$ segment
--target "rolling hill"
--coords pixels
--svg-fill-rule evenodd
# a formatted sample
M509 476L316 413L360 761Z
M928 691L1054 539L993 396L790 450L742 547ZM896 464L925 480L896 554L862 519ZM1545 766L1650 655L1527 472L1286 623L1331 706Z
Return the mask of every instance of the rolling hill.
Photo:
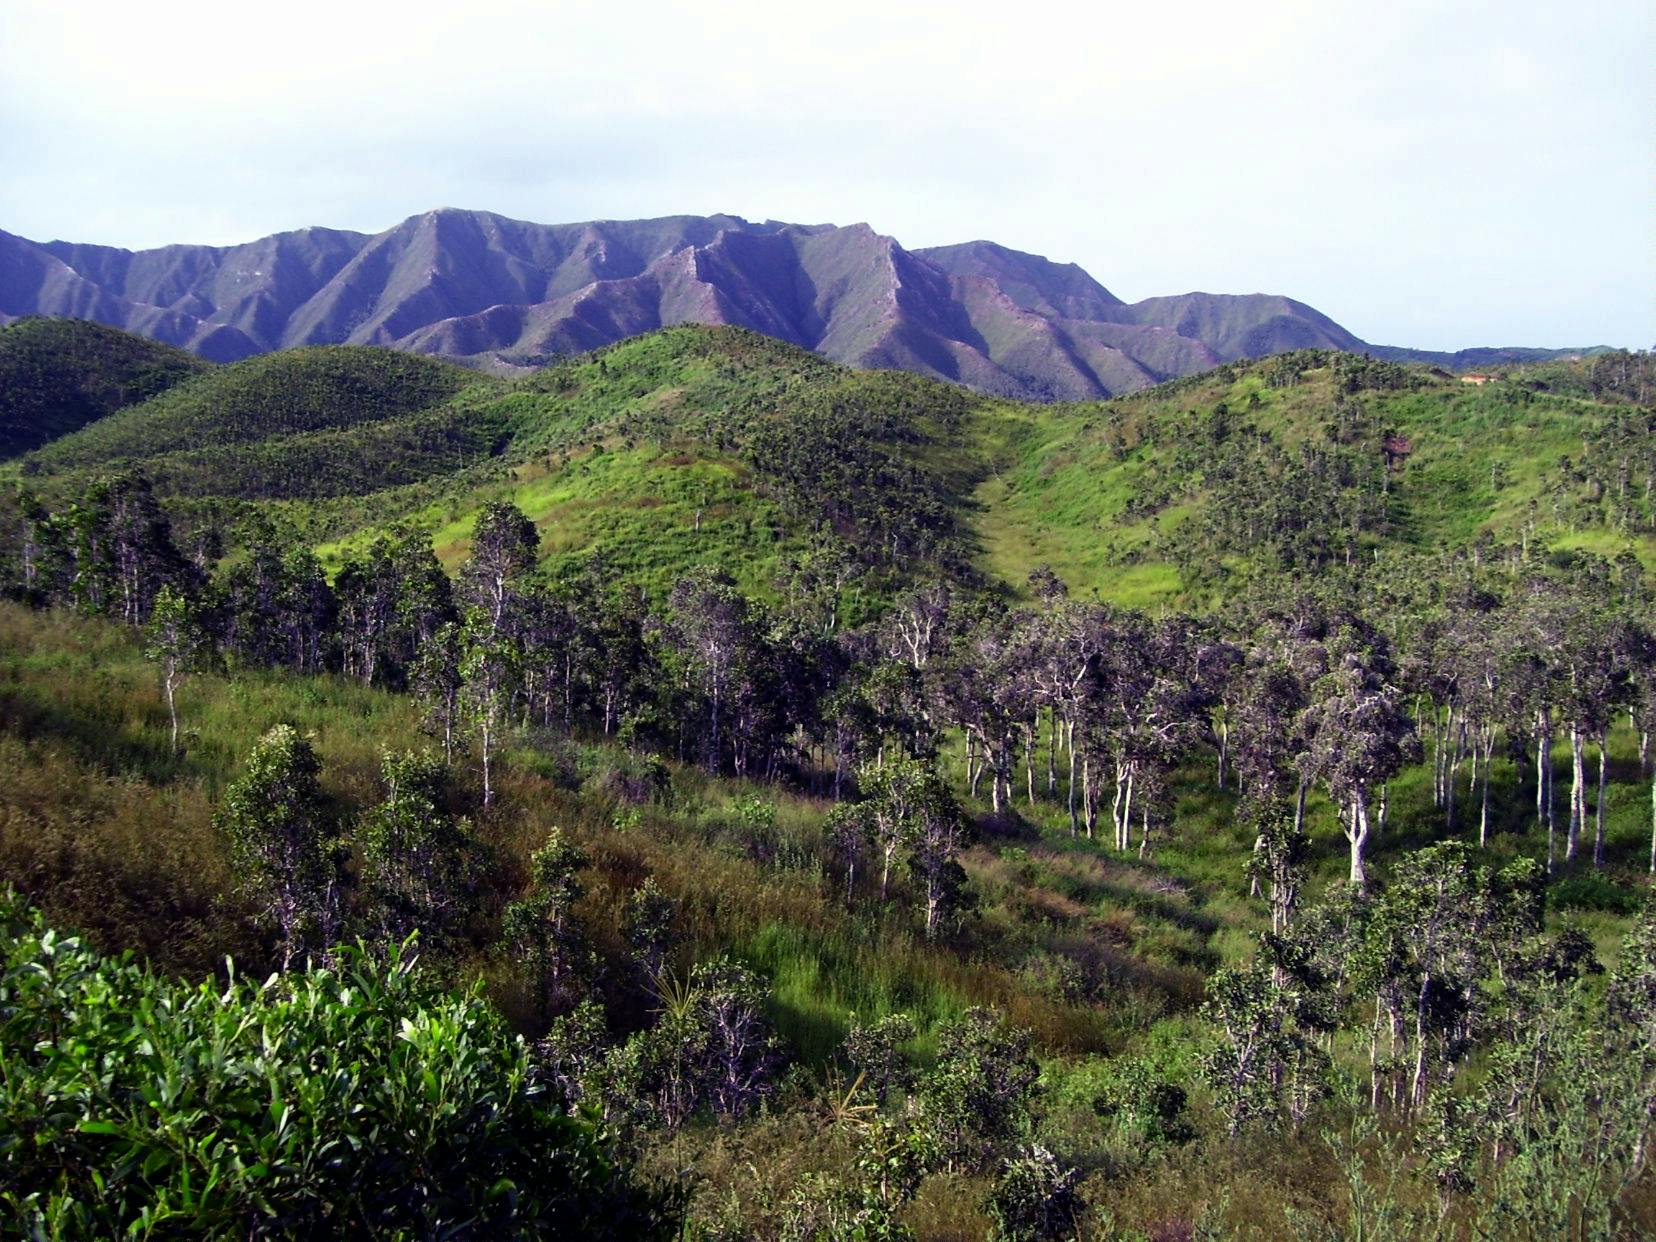
M230 247L179 245L138 252L59 241L39 243L0 231L0 322L27 315L74 316L117 326L222 362L309 344L376 345L455 359L506 374L681 322L745 327L854 366L899 368L968 385L985 393L1042 400L1094 399L1129 392L1228 361L1298 348L1347 349L1450 365L1459 357L1368 345L1319 312L1288 297L1196 293L1124 303L1081 269L985 241L911 251L869 227L752 222L726 214L541 226L484 212L443 209L414 216L376 236L314 227ZM1556 351L1468 351L1468 365Z
M683 326L633 337L513 380L481 376L436 360L362 346L304 347L218 367L31 452L18 466L42 494L71 494L107 470L140 465L161 493L186 506L276 502L332 563L396 519L424 526L447 565L465 556L473 517L488 500L511 498L539 524L543 556L555 570L600 551L615 573L661 592L687 564L719 562L753 593L776 595L824 539L848 546L867 570L844 583L840 607L859 616L915 576L942 573L1022 591L1030 568L1047 563L1076 590L1135 605L1218 605L1264 574L1325 572L1358 557L1432 554L1488 538L1656 560L1648 496L1614 482L1650 471L1650 440L1629 403L1649 386L1647 367L1603 359L1510 368L1492 384L1468 384L1439 370L1317 349L1235 362L1111 401L1052 404L1006 400L894 370L860 371L740 328Z
M204 1151L260 1206L293 1175L252 1159L291 1132L289 1166L323 1168L358 1127L363 1169L403 1193L381 1158L469 1065L510 1071L485 1110L532 1080L597 1120L642 1184L686 1183L684 1232L769 1238L856 1200L901 1123L919 1154L886 1218L923 1242L1002 1235L1005 1176L1037 1142L1066 1188L1088 1169L1065 1223L1151 1237L1274 1236L1361 1188L1441 1225L1437 1113L1374 1103L1366 1083L1406 1084L1410 1055L1382 1058L1373 1015L1421 995L1413 928L1472 920L1455 996L1541 979L1533 1019L1497 1008L1459 1064L1430 1042L1465 1015L1449 1005L1412 1039L1468 1099L1507 1107L1501 1066L1532 1064L1537 1030L1581 1050L1552 1077L1560 1095L1621 1072L1579 1131L1638 1158L1656 1069L1642 1025L1602 1043L1656 934L1645 900L1651 797L1639 729L1606 712L1593 816L1555 825L1532 796L1530 707L1482 706L1455 685L1462 668L1516 670L1550 704L1577 667L1648 679L1648 568L1656 565L1656 361L1641 353L1504 366L1476 379L1319 347L1238 360L1103 402L1022 402L899 370L851 368L754 330L689 324L652 331L506 379L371 345L302 346L208 368L86 425L0 464L0 864L42 916L0 894L13 992L57 991L2 1022L40 1142L10 1151L11 1185L105 1185L112 1141L155 1151L104 1214L117 1234L169 1185L197 1186ZM1348 751L1381 755L1385 822L1358 873L1341 766L1305 782L1294 858L1262 868L1257 801L1276 787L1285 830L1294 774L1336 730ZM470 987L461 1017L490 1044L432 1037L431 1007L363 1022L379 982L349 950L306 972L337 927L388 946L395 986ZM1265 1027L1286 1075L1296 1048L1327 1047L1305 1091L1240 1098L1205 1067ZM1020 315L1108 310L1102 290L993 251L950 260L997 268ZM31 321L9 331L62 336L56 383L79 393L152 343L84 325ZM983 1114L987 1075L1017 1075L1016 1113L959 1172L929 1153L953 1117ZM312 911L284 928L246 842L301 842ZM395 1127L313 1072L339 1030L371 1033L349 1073L391 1083ZM218 1113L201 1106L197 1010L221 1013L239 1088ZM268 1014L280 1012L293 1083L316 1082L316 1125L270 1109ZM1656 1204L1649 1171L1567 1201L1647 1232ZM739 1024L748 1088L731 1104L685 1070ZM1469 1237L1503 1236L1511 1181L1454 1191ZM498 621L474 605L461 626L426 542L472 602L507 555ZM120 565L162 581L143 635L124 622ZM144 1063L81 1108L46 1110L135 1046ZM922 795L931 832L882 853L879 823ZM1396 1128L1378 1175L1341 1156L1381 1124ZM1558 737L1553 804L1591 786ZM1558 1184L1589 1141L1573 1133L1535 1180ZM1605 983L1560 983L1553 964L1616 962ZM1473 785L1452 723L1460 709L1480 729ZM421 973L394 964L403 921L419 930ZM1182 740L1138 753L1145 719L1169 719ZM100 962L50 924L149 963ZM875 1058L893 1068L884 1105L864 1083ZM372 1048L425 1076L404 1092ZM108 979L158 999L127 1015ZM1322 965L1390 960L1382 979ZM335 1212L336 1192L280 1192ZM674 1073L695 1093L661 1102Z
M176 349L85 320L30 318L0 329L0 460L37 448L120 409L155 396L207 368L200 359Z

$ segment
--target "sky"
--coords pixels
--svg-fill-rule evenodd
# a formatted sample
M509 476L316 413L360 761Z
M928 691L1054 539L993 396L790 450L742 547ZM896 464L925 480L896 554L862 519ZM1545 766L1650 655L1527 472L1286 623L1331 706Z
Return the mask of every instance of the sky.
M1656 9L1646 0L1296 0L976 4L846 0L832 6L644 0L481 0L438 6L299 0L273 5L0 0L0 228L38 241L59 238L139 248L177 242L227 244L313 224L375 232L435 206L478 208L540 223L716 212L805 223L866 221L910 248L982 238L1080 265L1126 300L1188 291L1284 293L1311 304L1370 342L1438 349L1483 345L1656 345Z

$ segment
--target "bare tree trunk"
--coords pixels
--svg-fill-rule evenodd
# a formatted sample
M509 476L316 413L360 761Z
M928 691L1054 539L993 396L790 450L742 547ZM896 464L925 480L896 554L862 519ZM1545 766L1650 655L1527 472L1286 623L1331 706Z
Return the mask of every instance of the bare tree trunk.
M1048 708L1048 740L1047 797L1056 798L1057 782L1057 754L1060 725L1055 708Z
M1607 782L1607 759L1608 729L1600 731L1597 741L1599 754L1597 795L1595 808L1596 824L1594 851L1594 868L1602 868L1604 863L1604 848Z
M1035 783L1035 754L1038 723L1038 718L1025 726L1025 749L1026 789L1027 803L1032 809L1036 806Z
M1365 849L1370 829L1366 796L1362 790L1354 792L1350 809L1350 824L1346 831L1350 849L1350 865L1349 882L1360 891L1366 891L1366 876Z
M1417 1003L1415 1033L1416 1053L1411 1095L1412 1102L1417 1107L1424 1104L1426 1096L1426 1056L1425 1015L1432 975L1428 971L1423 973L1417 996Z
M1449 720L1445 741L1449 751L1444 767L1443 805L1446 816L1446 835L1452 835L1455 829L1456 789L1458 773L1461 758L1460 725L1456 717L1455 706L1451 704L1449 710Z
M1096 820L1096 799L1091 778L1091 768L1090 755L1084 755L1082 761L1083 799L1086 835L1089 840L1094 839ZM1656 798L1655 791L1652 798Z
M1482 745L1483 753L1483 781L1481 791L1482 798L1480 813L1479 842L1480 846L1487 846L1487 836L1489 813L1489 795L1491 779L1491 768L1495 729L1493 725L1487 725Z
M178 735L179 729L175 695L176 685L176 672L174 668L169 667L164 678L164 686L171 724L171 750L174 755L178 755Z
M1543 711L1538 717L1536 748L1537 794L1537 822L1545 824L1547 831L1547 875L1553 874L1556 864L1556 820L1552 784L1551 761L1551 736L1550 723Z
M1077 757L1072 738L1068 751L1068 759L1069 767L1067 787L1067 796L1071 833L1074 838L1078 833L1078 819L1076 797L1076 779Z
M1570 739L1572 759L1572 782L1570 794L1570 818L1567 831L1565 858L1567 864L1574 861L1578 850L1586 813L1585 790L1584 740L1580 727L1572 721L1570 729Z
M1537 718L1535 739L1536 751L1535 765L1536 777L1536 821L1538 825L1547 822L1548 817L1544 809L1548 782L1547 771L1549 764L1549 744L1550 740L1544 713L1540 713Z
M1117 848L1123 851L1130 849L1130 830L1136 771L1135 766L1129 766Z
M1118 762L1116 769L1112 807L1112 835L1115 846L1119 849L1121 808L1122 800L1126 785L1125 776L1122 766Z

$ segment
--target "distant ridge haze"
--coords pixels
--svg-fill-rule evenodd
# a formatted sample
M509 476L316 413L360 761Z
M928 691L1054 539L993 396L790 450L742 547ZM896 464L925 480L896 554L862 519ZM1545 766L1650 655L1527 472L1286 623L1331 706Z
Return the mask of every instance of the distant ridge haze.
M1004 395L1042 399L1086 399L1116 395L1237 359L1308 347L1341 349L1457 367L1550 356L1569 351L1483 348L1448 354L1370 345L1308 305L1283 296L1192 293L1125 303L1081 268L985 241L911 250L868 226L801 225L720 215L541 225L479 211L440 209L414 216L377 235L317 227L283 232L237 246L175 245L140 251L58 241L38 243L0 230L0 322L32 315L82 317L145 335L220 362L312 343L378 344L508 371L675 323L730 324L759 331L855 366L902 368Z

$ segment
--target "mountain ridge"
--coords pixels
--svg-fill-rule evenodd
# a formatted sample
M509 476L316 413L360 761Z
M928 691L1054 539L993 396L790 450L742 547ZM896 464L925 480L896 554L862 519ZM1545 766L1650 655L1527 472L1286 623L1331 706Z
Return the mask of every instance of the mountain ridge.
M316 343L376 345L455 360L485 370L512 372L677 323L727 324L758 331L854 366L902 368L1012 398L1072 400L1114 396L1236 360L1301 348L1329 348L1452 367L1551 357L1572 351L1476 349L1447 353L1370 345L1306 303L1282 295L1189 293L1125 303L1084 269L985 240L911 250L866 223L804 225L721 214L542 225L483 211L441 207L409 218L376 235L313 226L230 246L173 245L141 251L57 240L40 243L0 230L0 323L35 314L84 318L134 332L220 363Z

